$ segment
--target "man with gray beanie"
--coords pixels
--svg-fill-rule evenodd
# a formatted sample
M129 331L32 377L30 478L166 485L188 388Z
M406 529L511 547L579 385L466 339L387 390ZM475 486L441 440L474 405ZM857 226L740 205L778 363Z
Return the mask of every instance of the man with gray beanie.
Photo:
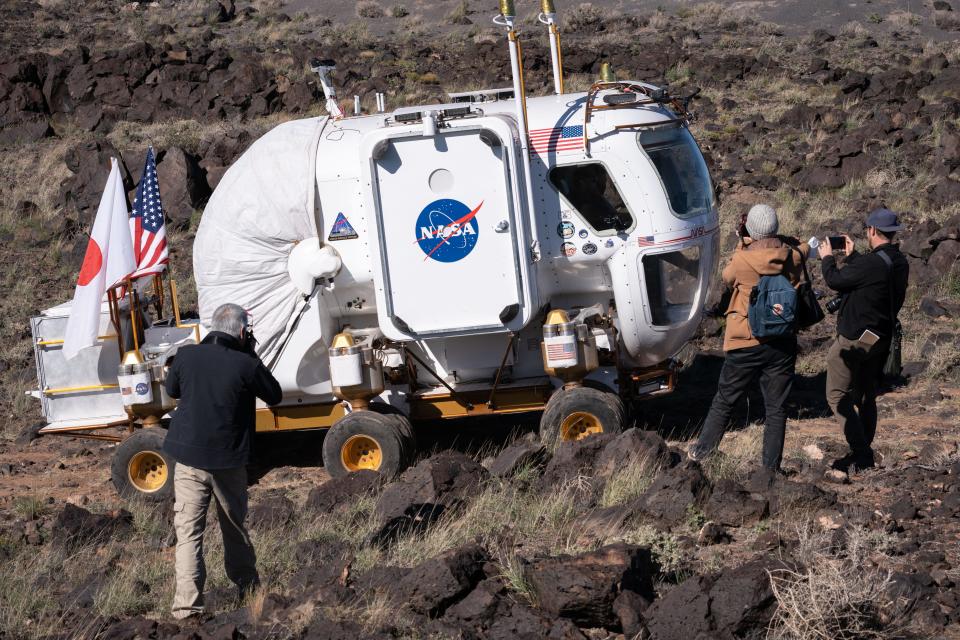
M203 537L211 498L215 502L223 541L226 574L237 586L241 598L259 583L254 550L244 524L247 511L247 466L255 424L255 402L257 397L269 404L279 403L283 395L278 383L257 356L246 310L235 304L223 304L213 312L210 332L200 344L180 347L170 367L165 384L168 395L180 399L164 443L164 449L176 462L174 474L174 525L177 537L176 556L176 587L172 611L174 617L180 619L198 615L204 612L203 593L206 575L203 554Z
M740 241L729 263L723 271L722 280L732 291L725 314L726 322L724 340L725 359L716 393L698 440L689 450L690 458L700 461L716 450L728 426L733 408L758 378L765 403L765 426L761 464L772 470L778 470L782 459L786 422L785 402L791 391L796 358L796 334L792 327L785 334L771 337L754 337L748 317L751 295L763 276L783 275L796 289L801 283L809 247L795 239L778 236L779 222L775 210L768 204L758 204L751 208L738 231Z

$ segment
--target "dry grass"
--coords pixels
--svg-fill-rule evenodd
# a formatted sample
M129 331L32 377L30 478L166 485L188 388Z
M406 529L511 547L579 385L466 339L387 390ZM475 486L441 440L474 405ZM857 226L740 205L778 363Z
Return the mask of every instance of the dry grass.
M721 442L718 454L710 456L704 463L703 467L706 475L713 482L723 479L741 480L756 466L761 457L763 433L763 424L755 424L738 431L728 431Z
M912 32L923 23L923 18L919 14L908 11L896 10L886 16L886 21L891 24L894 25L902 31Z
M60 183L72 175L64 163L64 156L77 141L68 138L47 140L16 148L0 151L0 185L4 185L0 190L0 225L22 224L24 220L15 218L14 213L16 205L23 201L32 202L38 206L43 220L53 217L57 212Z
M472 24L469 16L471 12L469 0L463 0L446 15L445 19L448 24L457 25Z
M165 531L160 513L152 506L132 502L130 507L134 515L134 531L126 537L109 540L95 540L79 547L48 543L41 547L8 545L3 570L0 574L0 635L11 638L30 640L51 635L61 630L65 619L69 614L71 628L79 634L99 616L126 616L150 612L158 613L169 605L173 586L173 564L166 554L157 551L155 535L160 531ZM76 603L66 592L75 587L89 585L95 588L92 608L81 616L74 610Z
M715 556L692 563L680 534L694 533L703 523L703 515L692 509L684 529L676 534L661 532L638 518L623 525L587 526L593 511L587 498L596 496L597 479L585 478L545 491L533 488L529 470L522 470L514 481L487 484L464 510L446 515L425 532L404 534L386 549L368 544L375 527L376 494L355 499L346 513L296 514L292 523L251 529L265 591L286 593L292 576L310 560L296 556L301 542L316 541L353 557L350 570L355 576L380 566L411 566L466 543L478 541L493 551L502 575L516 597L535 604L536 596L526 578L523 557L579 553L620 541L649 546L666 579L679 579L696 569L720 568L724 559ZM57 628L69 603L43 582L44 576L57 575L57 585L81 584L92 576L106 576L95 595L90 615L125 617L138 614L166 619L173 586L171 551L156 547L170 529L163 514L153 506L133 502L134 531L126 537L67 551L53 545L12 548L0 578L0 636L29 640L46 636ZM781 606L774 631L776 638L825 637L802 634L804 629L830 628L836 619L849 626L873 614L859 606L866 599L879 597L885 574L864 568L891 549L893 539L882 533L853 530L842 550L829 549L829 539L804 531L798 555L809 571L775 576ZM377 590L348 603L316 603L300 611L288 630L302 631L317 611L329 618L362 622L368 632L387 624L416 638L416 632L393 601ZM712 478L737 477L758 458L762 428L754 426L724 438L722 463L707 470ZM632 502L647 487L655 471L649 461L639 461L609 478L600 496L601 507ZM206 541L209 590L232 588L222 569L223 547L212 518ZM263 591L248 602L254 618L258 618ZM42 511L43 505L24 502L24 511ZM837 576L828 600L819 596Z
M600 507L607 507L622 504L626 504L638 498L652 483L659 469L655 462L645 460L618 470L605 483L599 502Z
M878 559L886 559L893 545L889 534L856 528L846 530L846 543L840 550L834 546L830 535L806 528L799 530L800 542L797 556L804 569L774 572L771 576L771 583L778 605L768 637L775 640L844 639L883 639L899 637L907 621L905 604L891 599L888 592L892 582L890 572L875 566Z
M533 605L536 605L536 593L526 576L525 565L523 561L516 553L509 551L501 550L498 556L497 563L501 571L501 577L503 577L510 589Z
M386 626L390 626L397 630L411 632L415 630L414 624L402 614L402 606L386 594L378 592L363 595L358 601L349 603L338 603L323 607L322 612L331 619L355 622L359 621L364 632L372 633Z
M563 30L569 33L583 31L587 33L597 31L602 24L606 16L606 11L601 7L597 6L590 2L585 2L564 11L562 15L563 26Z
M384 17L384 11L380 3L375 0L360 0L356 5L356 13L358 18L365 19L374 19Z

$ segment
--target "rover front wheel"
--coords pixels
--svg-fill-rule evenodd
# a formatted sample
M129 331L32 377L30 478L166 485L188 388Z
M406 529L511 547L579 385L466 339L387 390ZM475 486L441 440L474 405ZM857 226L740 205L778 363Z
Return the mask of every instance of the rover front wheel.
M111 462L111 479L118 493L125 498L133 498L137 497L153 501L161 501L173 495L175 461L162 451L162 447L166 432L158 428L141 428L125 439L118 445Z
M388 480L396 477L407 465L407 434L402 431L399 421L392 415L386 415L366 410L356 410L339 419L326 434L323 443L323 462L328 473L335 478L342 477L349 473L364 470L378 471Z
M417 448L415 435L411 421L403 412L389 404L380 402L371 402L368 407L369 411L387 416L392 417L397 424L397 427L401 436L401 444L403 451L403 467L406 468L414 463L418 452Z
M557 390L547 403L540 424L541 439L546 446L552 447L562 442L572 442L603 433L618 433L623 430L624 410L621 399L611 392L589 387L583 386Z

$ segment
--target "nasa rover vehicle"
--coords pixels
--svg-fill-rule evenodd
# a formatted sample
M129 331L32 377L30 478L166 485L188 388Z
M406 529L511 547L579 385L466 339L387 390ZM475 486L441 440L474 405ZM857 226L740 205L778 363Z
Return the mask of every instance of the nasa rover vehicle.
M604 78L582 93L564 92L559 37L552 1L544 0L540 20L547 26L553 59L554 95L526 98L512 2L503 0L495 22L506 30L513 73L513 88L451 94L449 103L384 110L381 95L374 113L344 117L330 78L331 63L316 62L331 115L281 124L252 145L225 174L204 211L193 250L201 325L221 303L234 302L249 310L260 356L281 383L285 397L278 406L257 408L258 432L325 429L322 458L332 477L369 468L393 477L411 462L416 452L413 423L541 411L540 436L550 445L623 429L637 400L672 391L675 380L674 356L695 333L718 258L718 214L706 163L688 128L687 102L652 84ZM145 293L128 286L126 304L142 335L134 353L107 344L122 332L120 299L115 295L104 318L105 343L75 367L58 356L55 335L66 311L53 309L33 322L46 432L114 438L101 427L119 424L129 427L117 450L112 477L122 493L160 497L171 491L173 462L160 450L165 416L174 404L162 391L165 368L180 345L199 340L201 329L175 318L148 326L141 322ZM142 403L130 389L136 375L151 393ZM151 303L161 315L163 283L158 277Z

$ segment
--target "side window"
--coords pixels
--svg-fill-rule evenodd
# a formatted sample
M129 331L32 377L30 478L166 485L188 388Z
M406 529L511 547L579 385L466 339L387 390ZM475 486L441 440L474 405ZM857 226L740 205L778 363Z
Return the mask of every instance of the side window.
M609 174L602 164L594 162L586 164L556 167L550 171L549 178L551 182L595 231L599 233L629 230L634 225L634 220Z

